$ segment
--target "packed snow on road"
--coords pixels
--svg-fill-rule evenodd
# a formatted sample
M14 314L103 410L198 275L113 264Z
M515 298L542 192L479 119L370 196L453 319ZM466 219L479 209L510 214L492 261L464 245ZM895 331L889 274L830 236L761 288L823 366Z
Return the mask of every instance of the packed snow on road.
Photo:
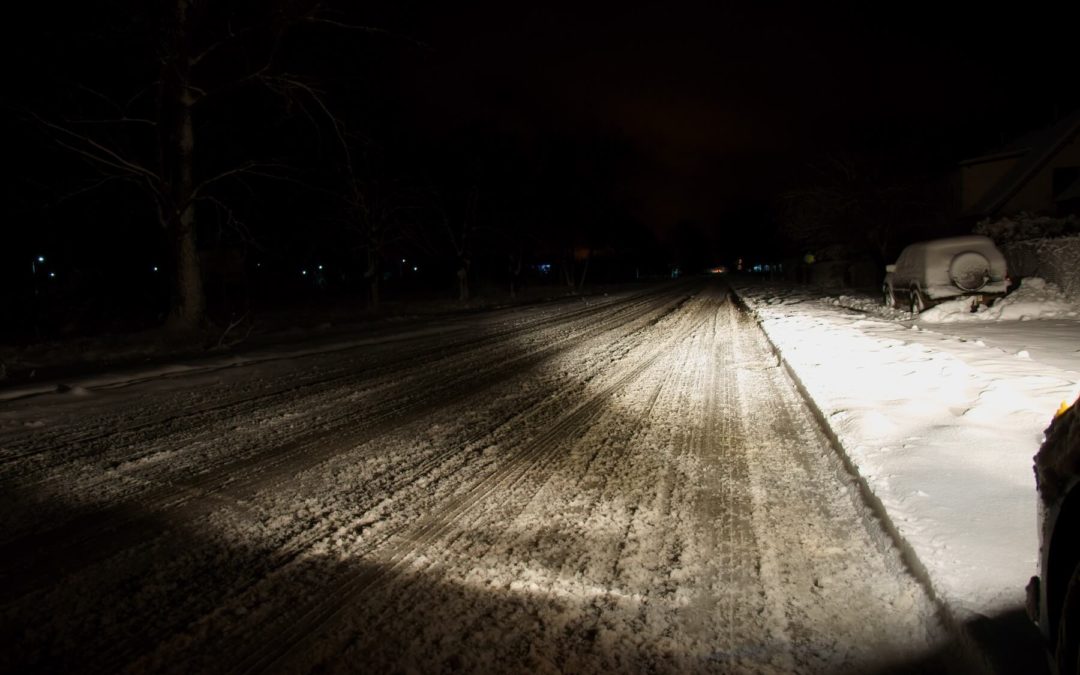
M433 320L406 321L396 330L304 349L259 353L6 390L0 413L2 665L4 671L260 672L265 671L861 672L931 663L944 638L938 607L882 526L755 323L720 284L695 279L605 296ZM906 419L936 419L932 399L899 407L900 423L889 406L828 408L838 426L907 428L873 446L871 455L921 448ZM873 319L917 340L878 335L867 339L913 353L907 367L919 372L929 352L917 345L928 333ZM1025 423L1063 388L1060 374L1035 373L1041 394L1018 409ZM964 401L943 414L986 416L987 411ZM922 487L900 488L902 507ZM988 405L1000 392L980 380ZM982 481L984 459L965 469ZM934 364L959 370L961 361Z

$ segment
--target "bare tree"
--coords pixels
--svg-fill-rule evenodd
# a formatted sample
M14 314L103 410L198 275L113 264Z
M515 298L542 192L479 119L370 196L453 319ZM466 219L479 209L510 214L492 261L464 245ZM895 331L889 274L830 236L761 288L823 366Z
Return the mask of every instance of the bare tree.
M781 230L793 244L810 249L840 243L845 243L867 249L883 260L895 244L895 240L905 231L933 225L943 220L947 202L933 182L909 180L890 175L879 166L858 158L833 156L809 166L815 177L803 187L785 192L779 199L778 207Z
M125 99L79 84L78 91L86 102L78 107L95 109L92 119L28 113L56 144L81 159L102 175L102 182L121 180L139 187L149 196L171 255L171 296L167 327L184 333L201 329L206 323L206 302L199 262L196 220L201 202L228 209L213 192L219 184L257 176L282 179L280 162L263 158L233 159L222 167L199 159L199 115L212 115L228 107L220 100L269 92L280 101L286 113L306 116L317 126L325 126L327 118L339 133L337 120L330 116L319 91L302 77L287 70L278 55L287 32L300 25L313 24L364 31L374 31L326 17L320 4L311 0L276 0L251 8L243 15L229 3L212 3L207 0L167 0L162 13L144 17L144 23L153 24L159 36L157 80L130 83L131 95Z
M478 217L479 189L474 185L467 191L464 208L461 217L455 223L443 212L443 224L454 254L456 263L456 273L459 291L458 296L459 301L464 302L470 300L469 270L472 261L473 249L478 229Z
M347 227L357 238L364 263L363 275L367 286L368 305L371 310L378 311L381 301L381 279L388 248L404 239L407 214L421 209L414 195L399 183L391 180L365 179L353 174L349 181L349 190L345 196L349 219Z
M198 55L194 53L193 36L196 10L192 0L176 0L166 22L158 104L161 174L156 185L150 186L158 204L159 221L167 232L173 259L173 299L169 322L176 329L195 329L205 321L205 299L198 259L195 224L195 198L204 185L196 185L194 174L195 139L193 109L200 97L192 79L192 70Z

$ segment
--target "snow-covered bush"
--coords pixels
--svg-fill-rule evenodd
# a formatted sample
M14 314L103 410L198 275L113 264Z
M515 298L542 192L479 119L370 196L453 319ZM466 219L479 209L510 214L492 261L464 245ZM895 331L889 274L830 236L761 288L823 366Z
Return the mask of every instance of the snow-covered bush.
M1000 245L1021 241L1062 237L1080 234L1080 218L1070 216L1059 218L1036 215L1022 212L1015 215L980 221L974 228L973 233L988 236Z
M1010 276L1016 279L1030 277L1041 277L1056 284L1072 301L1080 301L1080 235L1063 237L1018 241L1006 244L1001 247L1006 258Z
M1059 218L1021 213L1016 215L991 220L987 219L980 222L973 228L975 233L990 236L998 245L1006 257L1010 276L1016 279L1028 277L1041 277L1056 284L1073 301L1080 300L1080 218L1073 216Z

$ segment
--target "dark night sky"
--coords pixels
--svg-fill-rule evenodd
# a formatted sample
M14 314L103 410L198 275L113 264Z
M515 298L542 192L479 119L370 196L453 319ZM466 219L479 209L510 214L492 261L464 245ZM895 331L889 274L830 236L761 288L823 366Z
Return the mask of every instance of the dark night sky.
M439 129L474 120L505 126L526 135L545 128L573 129L583 134L616 134L630 141L636 153L626 178L637 214L662 227L684 217L711 223L741 204L769 197L799 178L806 162L823 153L858 152L911 171L936 172L1069 110L1077 102L1074 22L1061 9L1031 5L999 8L877 3L608 3L551 3L525 10L520 3L482 2L430 11L410 8L422 25L416 32L431 48L423 79L423 123Z
M359 98L384 99L401 133L427 139L446 138L471 125L497 129L524 141L561 133L586 144L597 138L613 138L627 149L620 158L616 194L647 225L663 234L677 221L689 219L711 229L723 229L805 177L807 163L827 154L856 153L899 172L930 175L1065 113L1077 105L1075 33L1077 9L1027 4L1003 7L897 3L544 2L531 5L487 0L469 3L402 2L345 6L341 17L387 30L387 34L356 34L370 45L360 58L371 59L358 70L374 74L387 86L354 89ZM19 102L19 85L53 86L33 78L35 63L64 58L42 51L37 36L63 31L93 32L86 16L54 28L46 6L27 6L6 21L4 67L12 75L6 95Z
M597 250L610 257L590 268L590 280L662 273L676 265L692 270L746 256L776 260L808 246L864 247L873 228L893 232L891 246L916 232L965 227L949 220L954 196L946 180L960 162L1070 113L1078 104L1076 40L1080 3L1045 5L754 2L442 2L423 0L213 0L190 35L200 49L242 29L195 73L199 86L226 91L196 108L195 174L204 180L248 162L267 163L278 176L241 176L212 185L198 206L198 245L203 254L242 250L268 261L264 297L314 292L294 274L302 266L324 261L342 272L337 289L359 293L357 270L368 253L387 261L416 254L432 262L420 282L432 290L452 285L463 256L446 224L473 222L476 281L505 285L510 255L531 264L555 261L570 275L579 251ZM147 317L175 296L155 270L172 258L150 191L121 172L102 183L103 168L62 148L46 121L77 130L152 168L159 164L161 50L171 1L104 0L67 6L24 1L7 8L0 26L0 129L12 178L0 185L6 239L0 249L0 303L14 302L24 321L11 332L36 330L36 287L25 261L44 254L60 273L54 287L56 326L71 313ZM354 179L398 190L412 221L394 223L393 244L371 244L345 203ZM838 191L847 206L826 205L824 237L793 213L777 198L788 190L826 185L830 157L862 173ZM304 95L274 91L273 77L294 76L320 90L338 128ZM357 162L345 163L336 128L345 130ZM115 121L120 100L147 124ZM312 8L338 25L299 19ZM251 77L263 65L272 77Z

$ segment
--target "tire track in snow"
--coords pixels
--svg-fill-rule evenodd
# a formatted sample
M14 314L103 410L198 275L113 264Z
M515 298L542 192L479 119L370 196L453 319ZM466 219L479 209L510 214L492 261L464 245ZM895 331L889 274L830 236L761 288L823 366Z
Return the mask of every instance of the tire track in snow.
M669 474L660 483L667 483L668 489L641 483L642 464L652 459L630 444L641 446L643 433L657 421L654 416L662 395L667 392L666 398L676 398L689 389L695 369L689 367L692 350L685 345L697 341L710 320L707 301L704 309L697 307L687 310L705 317L688 326L665 354L666 358L650 369L661 373L642 410L634 410L629 432L616 426L615 435L626 438L624 443L615 443L620 449L605 455L603 484L594 486L595 495L580 527L585 533L604 530L603 520L613 517L623 517L614 546L598 549L591 547L564 558L560 570L550 578L547 595L553 604L566 589L556 588L562 579L573 579L583 573L587 583L595 587L595 596L567 628L576 636L575 646L568 645L561 651L559 663L592 669L626 668L625 664L589 663L587 653L599 635L610 625L612 610L640 593L641 560L633 558L642 544L636 535L641 526L640 514L650 503L647 497L654 491L666 494L666 509L669 514L672 478ZM659 544L666 551L661 557L670 560L679 546L676 538ZM643 606L635 619L643 625L648 622ZM624 503L622 514L617 505Z
M486 528L512 523L544 487L552 473L559 470L558 463L567 453L554 453L558 445L577 440L571 430L584 427L584 423L573 425L563 436L565 440L546 444L550 447L541 460L546 466L537 476L537 468L524 467L521 475L530 479L514 482L507 486L497 487L490 491L495 496L480 509L470 509L471 513L456 513L442 521L450 524L449 531L443 536L424 540L409 554L424 557L422 551L439 544L439 554L425 557L437 567L462 533L482 531ZM639 385L647 371L656 369L660 359L669 355L678 343L684 341L700 327L704 320L696 315L696 310L685 309L679 314L682 325L675 334L665 336L663 344L646 363L642 363L631 372L619 377L615 385L617 391L626 390L631 384L652 389L646 397L645 411L637 416L631 430L623 428L616 435L620 438L634 436L640 428L649 421L651 411L661 391L675 372L669 367L658 381ZM409 600L401 599L396 589L393 600L385 600L383 610L367 614L362 624L370 631L376 631L394 610L394 605L410 605ZM374 592L392 585L405 587L404 593L423 593L423 587L418 588L409 581L420 571L414 566L405 562L403 567L408 573L407 577L395 582L390 576L376 587L370 587ZM470 557L482 558L495 542L478 542L474 551L470 549ZM437 582L442 573L424 568L424 587ZM324 646L317 651L334 653L338 648ZM616 462L618 458L606 457L606 466ZM608 437L606 441L618 446L618 439ZM370 598L370 593L364 593L364 598Z
M934 621L908 608L919 588L859 544L868 541L858 512L840 508L850 496L836 497L836 477L815 468L814 455L828 449L818 436L805 432L806 412L766 378L782 377L768 353L758 350L757 335L731 304L720 300L693 308L714 316L683 362L693 374L681 379L688 388L675 406L657 414L675 416L694 432L682 438L683 459L702 468L698 471L680 470L671 490L657 485L657 502L667 501L673 520L633 525L638 537L661 535L653 553L672 551L680 557L671 560L673 588L656 589L641 563L660 562L632 551L623 564L625 546L617 558L622 569L640 576L620 584L606 573L585 576L586 593L569 604L556 602L566 564L586 559L593 568L610 560L610 548L569 559L553 533L541 538L521 535L504 544L511 565L496 582L522 574L522 590L506 589L492 605L478 605L468 628L434 628L428 622L458 620L448 613L469 596L459 588L468 577L464 566L483 562L484 522L499 522L498 511L460 524L459 531L482 529L474 548L432 546L421 566L408 569L420 578L385 586L388 595L413 585L413 603L404 600L395 607L412 618L391 617L393 630L372 630L369 638L431 632L412 641L406 636L365 662L365 643L351 645L359 666L396 663L395 656L431 651L454 654L441 639L492 651L507 660L478 662L501 671L537 667L568 670L623 670L669 672L859 672L902 662L881 659L893 648L916 649ZM440 614L413 606L426 590L438 591L443 576L452 577L440 593L451 600ZM590 627L581 620L591 611L593 628L603 627L607 646L591 653ZM635 516L648 505L630 483L611 494L636 503ZM406 662L438 670L458 662L418 657ZM533 521L547 514L538 495L529 504ZM321 651L331 663L342 664L331 642ZM551 650L536 656L516 650L532 644ZM877 566L881 575L866 586L868 569ZM848 582L870 601L850 598ZM637 607L639 617L630 620L624 613ZM671 529L682 530L682 538L666 536ZM581 597L595 597L593 604L582 604ZM358 631L369 628L360 615ZM502 628L485 624L505 621Z
M363 622L374 637L395 618L396 606L422 602L427 586L439 583L449 570L440 562L448 556L459 557L466 554L472 560L483 561L491 550L503 544L500 540L484 538L464 543L464 550L454 553L450 549L462 547L457 544L464 533L509 527L532 502L539 498L551 475L562 470L558 464L568 453L551 457L551 467L531 485L523 487L519 485L512 486L519 496L499 497L500 503L494 508L477 509L472 520L455 519L454 531L440 542L439 556L428 556L436 570L424 569L423 583L416 583L416 576L401 579L401 591L396 586L391 598L380 598L374 601L383 607L366 613ZM644 406L638 413L633 424L619 430L615 437L606 437L605 442L617 449L607 452L598 446L591 452L580 472L575 472L579 480L585 480L593 464L603 452L605 466L616 464L625 456L630 441L650 420L652 411L661 393L674 376L674 372L668 368L657 381L643 383L649 370L657 370L660 359L654 359L617 389L625 390L633 386L649 389ZM556 445L579 445L584 441L574 434L569 434ZM346 640L339 637L336 646L320 649L319 652L342 653L340 643ZM352 642L348 649L363 652L368 649L363 643ZM467 636L476 627L475 623L460 629ZM558 594L551 588L548 593L554 597ZM620 396L622 391L614 391L611 396ZM599 411L592 419L602 415L605 411Z
M788 644L785 615L770 610L768 532L758 536L753 527L754 504L749 481L749 449L766 432L749 426L755 414L740 403L750 393L741 389L736 374L739 369L756 363L738 350L745 328L737 323L738 310L726 292L714 326L714 367L709 369L711 382L705 388L709 393L705 404L704 433L695 445L698 455L719 479L712 482L715 492L703 507L704 517L718 522L717 535L712 541L722 563L714 572L720 602L716 620L726 634L724 647L713 655L714 662L734 667L750 653L768 662L768 671L790 673L791 665L782 646ZM754 617L754 623L748 627L744 621L748 615Z
M28 434L17 431L0 434L0 439L13 438L3 444L4 451L0 458L0 467L25 460L58 447L88 445L87 451L92 453L97 442L109 441L114 446L116 436L142 439L156 430L169 435L175 428L187 425L205 426L204 415L216 420L229 420L256 409L293 400L306 389L317 388L316 393L336 383L353 384L360 370L364 380L399 371L402 365L419 361L428 363L437 358L456 358L466 351L482 352L487 348L543 328L550 328L593 318L598 308L610 312L634 312L654 301L658 295L669 294L672 288L661 288L605 302L584 304L552 317L545 314L533 320L508 319L509 326L496 325L490 333L478 339L468 325L455 327L456 331L468 335L451 334L453 339L430 344L430 336L410 337L403 342L419 341L418 350L401 354L402 341L391 340L375 345L386 349L372 355L361 354L358 360L339 366L333 363L329 371L299 372L300 381L253 395L246 387L238 396L233 390L218 390L226 399L206 405L197 403L206 395L201 391L183 393L185 398L190 397L197 405L178 404L163 408L145 408L123 417L103 417L90 427L80 426L64 431L29 435L27 445L17 439ZM372 348L371 344L365 343L357 346L301 356L305 360L322 360L329 354L337 355ZM149 419L139 419L147 410Z
M84 448L84 453L97 456L106 451L111 458L110 463L138 461L143 455L118 455L117 446L140 448L148 445L148 430L155 424L161 423L169 438L182 437L172 443L177 447L190 446L201 438L215 440L233 424L233 420L242 413L263 410L271 405L282 405L287 410L297 408L296 392L307 387L321 387L303 399L303 409L309 408L313 396L324 394L332 397L334 393L391 374L397 385L408 385L410 377L430 376L432 370L446 367L439 364L447 363L467 372L476 369L475 363L462 367L463 358L471 358L483 368L492 369L492 362L498 359L499 352L491 353L490 344L503 348L514 339L527 334L535 327L534 323L516 323L510 328L479 340L475 338L450 345L458 349L448 351L445 343L427 348L421 353L393 359L387 365L380 365L381 357L374 356L369 359L376 367L364 361L348 364L324 374L321 364L316 364L314 381L296 386L290 386L263 396L248 398L222 406L210 406L209 411L216 413L209 422L196 425L202 436L176 434L177 426L208 410L204 408L178 417L174 408L160 421L133 426L128 425L121 431L91 439L102 443ZM671 294L671 289L664 289L664 293L655 292L632 297L621 303L611 303L610 312L600 320L609 322L625 315L634 316L644 307L653 306ZM567 342L574 339L573 330L588 330L594 326L587 321L580 327L573 323L583 318L597 320L589 309L576 308L549 321L565 332L558 341ZM39 439L40 434L29 434L29 440L37 444L37 451L46 451L57 446L81 446L86 439L80 438ZM154 445L146 452L161 453L170 450L169 446ZM18 444L5 448L6 457L17 452ZM405 363L412 367L403 373L399 368ZM114 436L135 439L127 442L117 440ZM246 410L232 409L232 405L244 405ZM308 377L307 372L300 371L301 380ZM212 427L211 423L219 423L226 428ZM333 384L337 387L331 390L326 384ZM20 477L22 483L26 484L25 477ZM338 402L331 398L330 405Z
M877 608L850 601L845 574L872 553L846 531L863 528L835 477L815 469L816 441L755 344L752 331L712 288L650 328L647 318L619 324L626 334L598 333L586 345L574 342L580 328L550 329L533 342L540 348L564 337L574 345L551 356L560 367L544 373L543 361L468 397L385 423L394 435L348 443L349 427L323 441L337 450L319 462L250 470L241 482L229 482L165 508L186 529L207 531L209 546L172 566L168 541L131 549L84 574L91 586L77 594L41 595L42 607L24 606L35 620L55 607L58 622L96 625L94 602L142 582L128 573L144 565L158 583L202 583L199 600L144 617L154 626L146 632L124 617L139 617L140 606L110 615L120 620L77 650L37 663L132 671L343 669L351 664L439 670L471 665L454 653L506 671L526 667L674 672L815 671L875 664L858 658L883 643L860 647L862 624L888 626L902 645L922 619L905 615L908 596L881 563L884 582L860 586L860 571L852 582ZM550 437L551 432L581 408L558 409L580 393L607 398ZM363 528L384 497L393 502L376 527ZM832 621L829 613L858 606L857 621ZM402 661L395 647L417 646L418 659ZM482 438L499 452L471 455ZM470 564L501 566L472 578ZM508 583L505 588L470 586L477 579ZM559 541L579 524L585 533L575 541ZM654 360L634 376L632 368L650 354ZM518 649L538 645L540 662ZM374 662L363 661L368 647L381 649ZM431 372L417 382L433 382L446 373ZM356 466L340 485L335 472ZM246 572L213 568L255 564ZM454 635L476 640L451 645ZM9 604L6 618L21 615Z
M641 325L657 321L657 311L662 315L672 310L683 301L686 293L680 292L673 295L667 295L641 306L634 316L601 317L589 324L590 336L597 347L602 347L601 354L614 349L622 349L619 345L625 340L625 336L612 341L609 333L613 330L626 330L628 336L635 336ZM118 644L108 651L114 652L110 658L104 662L119 666L135 655L128 652L125 644ZM305 547L318 540L320 536L305 536L296 540L287 555L283 554L282 559L304 553ZM213 498L218 506L227 501L231 491L226 489L224 495L198 495L203 502L208 497ZM190 522L200 514L194 513L184 513L181 508L176 517L182 516ZM565 336L565 339L576 343L581 337L581 333L573 332ZM549 346L557 345L555 340L547 340ZM138 505L143 511L146 505L144 501ZM96 541L91 544L97 546L102 542ZM214 503L207 507L214 508ZM560 345L565 340L559 340ZM179 631L184 626L178 626Z
M351 618L368 639L423 632L421 627L397 616L395 612L416 613L421 621L440 621L412 608L423 606L429 590L460 587L466 566L520 568L527 590L509 591L510 595L525 593L530 600L525 606L565 606L566 592L584 592L587 600L565 619L560 614L536 617L548 637L558 635L559 655L544 663L563 670L639 669L677 672L701 667L711 648L728 647L726 653L704 663L707 669L723 671L738 667L739 651L752 652L763 627L753 620L763 594L760 583L738 583L738 575L753 571L758 556L754 543L739 542L730 527L723 533L743 548L739 560L719 561L713 579L694 579L690 590L682 587L688 578L672 576L668 588L659 588L645 565L661 565L656 571L665 576L663 565L708 565L719 546L683 539L688 528L709 534L719 522L698 497L699 485L680 472L653 485L640 478L671 462L670 458L655 459L637 433L651 418L660 394L672 383L664 404L676 406L658 413L663 424L675 419L694 425L711 409L704 394L716 377L716 362L701 362L700 356L711 352L717 340L716 317L722 298L709 298L686 309L689 316L704 316L704 320L682 329L678 344L672 343L648 373L660 373L660 384L644 372L633 384L639 387L657 387L647 394L645 411L635 408L597 420L578 443L586 452L603 452L603 462L591 455L570 463L568 456L556 470L565 484L546 496L539 492L527 505L533 513L521 534L506 531L518 518L496 509L478 513L476 518L458 522L455 535L418 554L422 567L408 566L408 574L371 590L379 599L365 595L365 603L380 602L381 612L364 612ZM676 655L632 650L623 658L593 652L600 635L637 634L660 640L679 640L681 652ZM517 603L508 601L499 615L473 614L469 625L441 635L442 639L464 644L492 639L489 621L521 621ZM406 642L391 649L359 639L348 646L365 668L390 664L394 653L425 651L433 646ZM554 520L550 527L593 533L603 545L565 548L551 534L544 515L562 512L567 505L582 516ZM708 454L707 434L699 433L681 442L680 453ZM705 618L694 622L680 602L687 589L702 600L694 611ZM340 651L329 638L312 650L335 662ZM584 489L591 503L584 511L565 499ZM494 666L500 670L527 667L516 662ZM531 634L509 633L506 640L529 639ZM738 602L746 593L759 598L753 603ZM619 439L633 437L633 451ZM506 570L491 578L505 583ZM668 514L658 521L650 510ZM686 519L687 525L671 525L676 519ZM637 606L637 617L625 615ZM618 421L621 415L631 415L627 422ZM373 661L362 661L370 650ZM491 547L499 548L489 561ZM724 593L729 585L738 593ZM694 639L692 650L684 640Z
M379 567L363 570L337 585L338 596L306 610L300 619L291 619L283 634L277 634L273 642L275 649L250 654L240 662L231 664L229 669L241 672L262 672L284 661L315 637L317 632L347 607L350 600L402 573L417 553L452 533L467 514L494 496L502 497L499 512L506 522L523 509L547 479L552 469L549 460L566 441L574 437L574 432L600 413L612 395L656 361L664 352L665 344L620 375L598 392L566 414L517 453L510 462L467 492L452 499L405 531L390 533L378 549ZM484 505L489 513L492 505Z
M499 382L516 376L576 345L622 328L631 336L642 324L657 320L653 313L667 314L686 299L682 290L647 296L594 320L580 332L568 332L537 351L521 354L501 362L489 356L484 359L487 368L436 374L437 380L424 382L421 397L392 402L364 415L365 425L343 430L342 426L356 419L357 412L349 410L322 422L323 430L291 442L205 469L202 473L184 481L148 482L149 489L134 496L138 509L132 509L129 500L88 514L54 528L0 544L0 559L8 582L0 593L0 602L10 602L70 569L70 561L78 560L85 564L96 564L154 534L154 530L143 525L138 515L148 512L180 511L170 517L189 522L224 504L236 507L242 500L259 490L272 488L274 481L288 480L298 472L335 455L345 448L359 445L438 408L472 397Z

